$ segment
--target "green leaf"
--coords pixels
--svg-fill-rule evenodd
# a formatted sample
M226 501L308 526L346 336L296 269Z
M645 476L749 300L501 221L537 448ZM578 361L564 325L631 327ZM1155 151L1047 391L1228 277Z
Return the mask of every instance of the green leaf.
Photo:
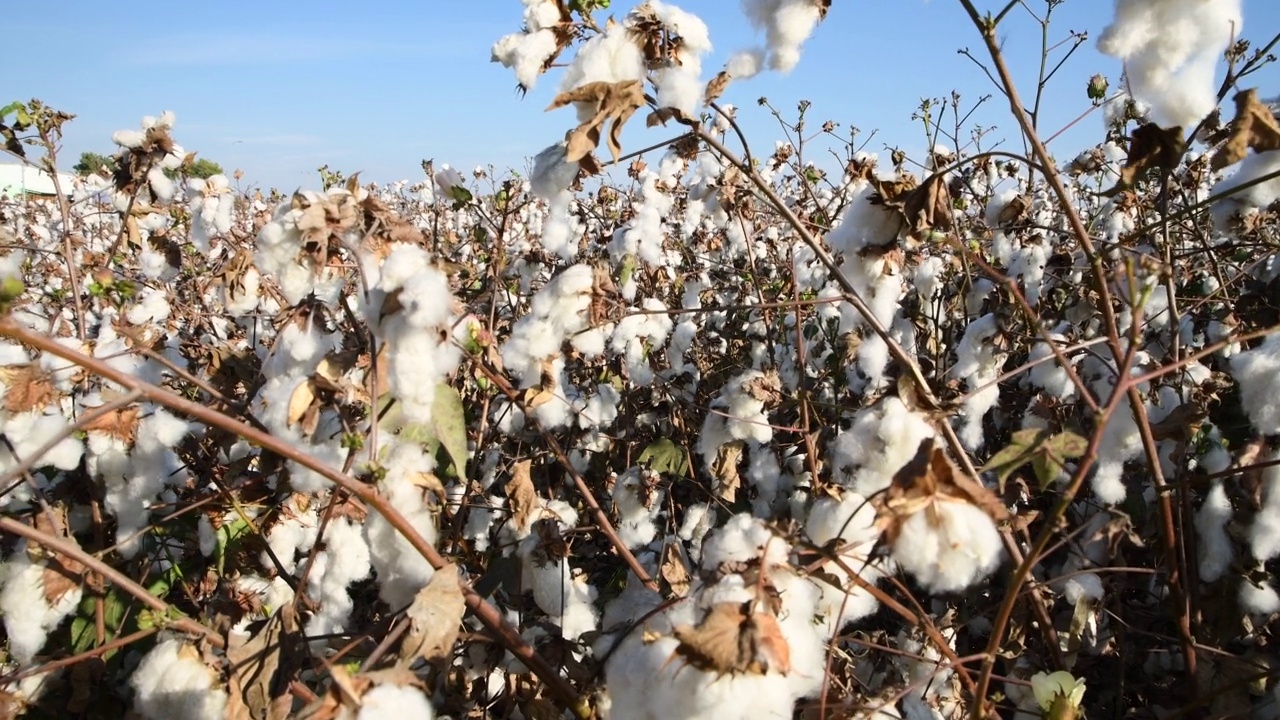
M447 194L453 200L459 204L463 204L471 202L473 198L472 193L466 188L460 185L455 185L450 187Z
M619 285L626 285L631 279L637 266L637 259L634 254L628 253L622 258L622 262L620 270L619 281Z
M249 524L244 517L236 517L235 519L222 525L217 531L215 553L215 562L219 576L225 575L225 561L227 556L234 553L250 530Z
M1010 444L998 452L982 467L981 471L996 471L999 490L1003 492L1005 483L1009 476L1018 468L1031 461L1044 441L1045 431L1036 428L1015 432L1011 438Z
M1088 439L1070 431L1065 431L1051 437L1045 441L1045 448L1057 457L1063 459L1072 459L1082 457L1088 449Z
M443 382L436 386L431 415L434 434L453 462L459 478L465 478L468 455L465 412L461 398L453 387Z
M1049 453L1045 452L1035 454L1032 464L1033 469L1039 483L1039 489L1043 490L1056 478L1063 469L1063 465L1059 460Z
M642 451L638 459L638 464L645 465L658 472L671 474L683 477L689 477L690 464L688 455L683 448L677 445L668 438L662 438L652 443Z

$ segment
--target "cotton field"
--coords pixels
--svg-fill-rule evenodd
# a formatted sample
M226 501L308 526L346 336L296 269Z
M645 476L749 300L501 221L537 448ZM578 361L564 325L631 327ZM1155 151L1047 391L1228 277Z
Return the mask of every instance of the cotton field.
M1067 157L1050 157L1009 76L998 21L961 0L975 22L967 30L1025 141L990 149L935 122L925 158L833 141L834 171L796 143L743 137L732 103L752 102L751 77L796 67L831 0L744 0L740 6L761 42L709 67L715 24L673 4L522 0L491 52L523 88L554 82L565 135L547 139L526 176L424 161L422 178L385 184L331 171L293 194L249 188L238 175L192 178L182 119L166 111L114 133L116 171L76 179L49 196L0 195L0 716L188 718L907 718L1280 718L1280 589L1280 121L1250 73L1270 63L1279 28L1252 28L1238 0L1117 0L1097 47L1126 64L1126 82L1090 81L1098 142ZM66 116L36 101L2 109L0 133L30 163L55 152ZM642 154L621 141L627 124L667 125L679 138Z

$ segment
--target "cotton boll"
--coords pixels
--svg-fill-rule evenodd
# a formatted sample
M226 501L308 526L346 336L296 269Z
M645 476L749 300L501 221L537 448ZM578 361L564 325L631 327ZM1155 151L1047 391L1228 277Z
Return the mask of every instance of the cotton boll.
M1240 0L1218 0L1214 2L1195 0L1166 0L1162 2L1143 0L1116 0L1114 22L1104 30L1097 44L1101 51L1125 61L1126 76L1133 95L1151 106L1152 119L1163 127L1191 128L1217 106L1214 69L1222 53L1243 28Z
M1198 533L1199 575L1203 582L1214 582L1223 576L1229 568L1234 556L1234 549L1226 527L1233 514L1233 508L1227 496L1221 479L1216 479L1213 483L1195 517L1195 526Z
M1262 505L1247 533L1247 537L1257 560L1265 561L1280 555L1280 465L1272 465L1261 470L1263 494ZM1270 453L1267 461L1280 461L1280 452Z
M0 567L0 614L3 618L11 656L22 666L29 665L44 646L48 637L79 604L82 594L82 586L77 582L53 598L49 598L50 586L46 584L53 576L59 584L65 582L61 575L51 570L43 563L33 563L26 551L25 543L21 543L9 560Z
M434 573L432 566L382 515L371 515L364 526L367 542L371 550L371 561L378 578L380 597L392 607L406 607ZM379 490L430 545L435 545L438 536L437 517L428 500L428 491L413 481L415 475L433 472L435 461L417 445L397 443L390 452L386 464L389 473L379 482Z
M820 580L814 582L820 592L820 598L816 604L815 614L822 618L827 636L831 637L846 625L870 614L877 608L878 602L873 595L851 580L846 568L855 572L872 585L884 575L881 562L869 563L871 552L879 536L879 530L875 528L876 510L864 497L847 491L839 501L824 497L816 501L809 513L804 526L806 534L814 544L821 546L836 542L843 565L832 563L823 569L842 586L838 587Z
M935 501L931 506L915 513L902 522L899 534L892 547L892 557L898 565L911 574L923 585L936 592L954 592L963 590L991 573L1000 564L1003 549L998 530L989 516L979 508L964 502Z
M169 720L174 717L195 720L223 720L228 698L225 690L217 686L217 673L202 662L195 647L174 637L160 642L145 656L128 681L134 691L134 709L148 720Z
M1280 612L1280 595L1272 584L1264 582L1256 585L1247 579L1241 581L1239 596L1240 604L1247 612L1257 615L1269 615Z
M337 518L330 521L325 530L325 549L317 553L308 576L308 595L319 604L319 608L305 624L306 635L317 636L343 631L353 609L353 602L347 591L349 585L367 577L371 570L369 545L365 541L360 528L347 518ZM312 643L314 651L323 651L327 641L319 640Z
M363 695L359 712L355 716L355 720L431 720L435 717L434 709L422 691L414 687L385 683L374 686ZM345 718L346 714L338 717Z
M1240 395L1243 408L1257 431L1262 434L1280 434L1280 398L1272 391L1280 382L1280 334L1272 334L1261 344L1253 349L1235 355L1231 360L1232 375L1240 385Z
M632 550L648 544L654 539L656 532L655 520L662 508L663 492L654 488L658 479L655 473L632 467L616 480L612 496L614 508L619 518L616 529L624 545Z
M1082 573L1068 578L1063 584L1064 592L1067 602L1074 606L1084 599L1094 602L1100 602L1104 596L1104 591L1101 579L1096 573Z
M701 564L707 568L714 568L728 563L763 562L765 566L786 564L790 547L786 541L776 536L761 520L745 512L732 517L720 528L708 537L702 545Z

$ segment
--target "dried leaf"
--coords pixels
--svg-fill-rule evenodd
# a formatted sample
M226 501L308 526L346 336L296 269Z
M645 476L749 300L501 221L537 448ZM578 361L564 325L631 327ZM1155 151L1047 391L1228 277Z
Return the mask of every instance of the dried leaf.
M998 496L975 479L968 476L953 463L933 438L927 438L920 443L916 455L896 473L888 490L875 501L878 513L877 524L884 529L887 541L894 542L902 521L937 502L964 502L975 506L987 513L994 521L1001 522L1009 519L1009 513Z
M1186 149L1181 127L1165 129L1153 123L1147 123L1135 129L1131 135L1127 160L1120 173L1120 178L1115 186L1100 195L1111 197L1134 187L1138 179L1149 170L1156 169L1168 172L1177 167Z
M676 597L685 597L689 592L691 575L688 563L684 555L681 545L677 542L668 542L663 549L663 559L659 569L662 579L667 583L671 590L671 594Z
M719 98L727 88L733 78L725 71L721 71L710 80L707 84L704 93L704 103L710 104Z
M229 667L228 690L228 704L225 717L229 719L282 720L287 717L291 704L290 696L276 679L281 665L281 654L284 638L299 631L293 605L288 602L271 616L256 635L248 637L241 633L228 633L226 654Z
M287 422L289 426L297 425L316 401L316 388L313 380L309 379L307 381L299 384L291 394L287 410Z
M599 145L603 128L606 122L610 123L605 141L616 163L621 154L620 137L621 128L636 110L645 105L643 85L639 79L613 83L598 81L585 84L575 89L559 94L547 109L556 109L572 103L594 104L595 111L592 116L566 135L566 162L579 162L591 154Z
M712 464L711 471L717 482L715 491L717 496L728 503L736 502L736 493L741 484L741 480L738 470L738 464L743 452L744 444L740 441L733 441L723 445L718 449L716 458Z
M1259 101L1256 88L1240 92L1235 96L1236 114L1231 124L1230 135L1221 151L1213 157L1212 168L1218 170L1243 160L1249 148L1258 153L1280 149L1280 123L1267 105Z
M131 406L127 408L118 409L100 416L91 421L81 425L81 429L87 432L102 432L123 442L127 445L132 445L136 437L136 432L140 417L140 410L138 406Z
M790 669L789 647L774 617L768 614L751 612L751 602L741 603L716 603L698 626L676 626L672 632L680 642L674 652L696 668L706 671L713 671L720 675L727 673L744 673L763 674L773 669L785 675Z
M18 414L42 408L55 401L59 394L53 385L51 376L35 364L23 364L0 367L0 380L6 387L3 404L4 409L9 413Z
M531 469L532 461L527 459L518 462L513 466L511 478L504 487L511 509L513 521L517 527L527 527L532 515L540 505L531 477Z
M411 625L400 646L397 666L406 669L421 658L430 663L450 659L465 609L465 602L461 589L457 567L452 564L447 564L435 572L429 581L417 594L406 614Z

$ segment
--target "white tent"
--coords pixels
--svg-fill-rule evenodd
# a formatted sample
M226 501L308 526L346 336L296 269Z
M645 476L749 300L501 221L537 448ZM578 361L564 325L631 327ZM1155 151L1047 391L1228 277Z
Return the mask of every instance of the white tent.
M22 164L0 164L0 193L12 197L24 194L35 195L55 195L56 191L52 177L47 173L35 167ZM58 172L58 181L64 193L71 193L75 179L73 175Z

